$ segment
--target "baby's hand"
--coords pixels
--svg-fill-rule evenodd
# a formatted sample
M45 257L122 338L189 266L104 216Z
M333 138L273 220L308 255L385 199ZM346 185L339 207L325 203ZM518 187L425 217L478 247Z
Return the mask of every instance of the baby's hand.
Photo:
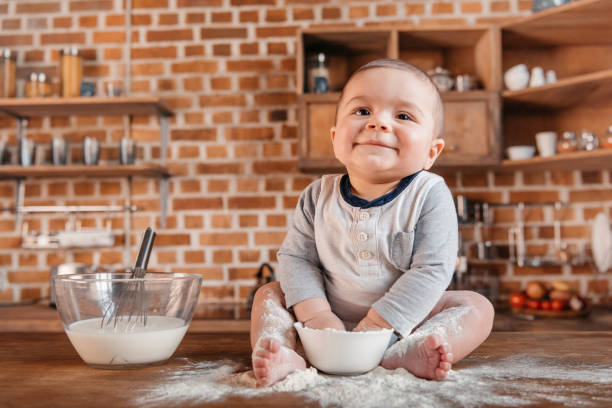
M313 329L317 329L321 330L325 329L330 328L338 330L345 331L346 329L343 323L333 312L329 311L322 311L311 318L303 322L304 326Z
M365 318L364 317L352 331L370 331L386 329L390 329L393 327L373 309L371 308Z

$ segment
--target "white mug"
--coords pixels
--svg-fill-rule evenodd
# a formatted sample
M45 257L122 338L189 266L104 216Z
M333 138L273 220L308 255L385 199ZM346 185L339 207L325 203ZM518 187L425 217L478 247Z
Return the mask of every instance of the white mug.
M542 67L537 66L532 68L529 85L531 87L541 86L546 84L546 79L544 71Z
M543 131L535 134L536 144L540 157L548 157L552 156L556 153L557 137L557 133L553 131Z

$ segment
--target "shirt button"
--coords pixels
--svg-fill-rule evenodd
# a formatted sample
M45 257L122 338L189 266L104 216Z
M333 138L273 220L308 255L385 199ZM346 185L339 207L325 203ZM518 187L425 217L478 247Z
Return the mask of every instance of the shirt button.
M371 215L367 212L360 212L359 217L360 220L363 221L368 220L370 216Z
M368 234L364 232L360 232L358 235L358 240L361 241L366 241L368 238Z
M360 257L365 260L368 260L372 258L372 253L369 251L361 251L360 253Z

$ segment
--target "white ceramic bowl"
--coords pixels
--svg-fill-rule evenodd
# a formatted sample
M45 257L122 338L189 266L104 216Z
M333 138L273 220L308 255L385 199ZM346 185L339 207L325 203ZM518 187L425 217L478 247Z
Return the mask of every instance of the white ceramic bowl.
M507 154L510 160L523 160L528 159L533 157L535 153L535 147L527 145L521 145L519 146L513 146L506 149Z
M530 79L530 74L528 69L525 64L519 64L514 66L507 70L504 74L504 81L508 89L514 91L523 89L527 87L529 83Z
M358 332L349 332L333 330L317 330L304 327L300 322L294 324L299 336L309 362L318 369L329 374L344 375L355 375L362 374L371 370L378 366L390 342L393 331L388 329L378 331Z

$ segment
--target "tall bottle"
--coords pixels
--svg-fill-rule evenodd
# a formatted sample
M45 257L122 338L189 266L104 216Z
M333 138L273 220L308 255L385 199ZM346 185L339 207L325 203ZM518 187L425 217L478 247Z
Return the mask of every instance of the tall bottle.
M63 97L76 97L80 96L80 88L82 80L83 72L82 55L77 47L65 47L60 52L60 95Z
M7 98L16 96L16 54L9 49L3 49L0 53L0 97Z

